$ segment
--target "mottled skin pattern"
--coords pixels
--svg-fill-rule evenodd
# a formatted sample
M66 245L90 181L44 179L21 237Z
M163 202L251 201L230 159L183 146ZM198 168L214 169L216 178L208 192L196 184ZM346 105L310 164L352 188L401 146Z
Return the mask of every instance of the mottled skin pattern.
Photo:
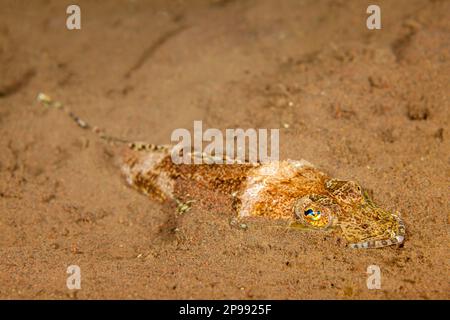
M232 200L230 204L239 217L258 216L270 219L281 219L289 222L290 227L297 229L309 229L321 231L333 230L342 234L351 248L377 248L402 243L405 235L405 227L398 214L387 211L375 204L357 182L332 179L306 161L279 161L262 164L174 164L171 158L172 147L132 142L121 151L121 169L128 183L141 192L161 201L176 199L176 185L183 185L180 180L198 184L215 191L230 195ZM50 96L40 93L36 99L44 106L64 111L80 128L92 131L101 139L111 143L128 143L129 141L108 135L97 127L88 124L60 102L52 100ZM191 154L191 158L199 156L203 160L213 163L212 158L203 155Z
M175 198L174 191L177 183L180 179L201 185L206 188L233 196L231 204L239 217L258 216L270 219L282 219L287 221L293 229L311 229L321 231L332 230L341 234L352 248L377 248L402 243L405 235L405 227L398 214L387 211L373 203L368 195L357 182L333 179L306 161L280 161L264 164L174 164L170 156L170 147L143 146L134 144L123 155L122 170L129 184L140 191L160 200L169 200Z

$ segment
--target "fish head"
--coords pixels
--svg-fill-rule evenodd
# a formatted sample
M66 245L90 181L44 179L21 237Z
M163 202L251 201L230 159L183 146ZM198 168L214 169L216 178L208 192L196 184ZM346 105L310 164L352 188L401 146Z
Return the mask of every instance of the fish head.
M294 211L297 222L308 228L324 230L331 229L339 229L342 235L348 243L350 248L378 248L403 243L405 235L405 226L400 217L399 213L388 210L381 207L374 203L368 193L357 182L333 179L330 179L324 182L324 192L319 194L312 194L306 195L297 200L294 206Z

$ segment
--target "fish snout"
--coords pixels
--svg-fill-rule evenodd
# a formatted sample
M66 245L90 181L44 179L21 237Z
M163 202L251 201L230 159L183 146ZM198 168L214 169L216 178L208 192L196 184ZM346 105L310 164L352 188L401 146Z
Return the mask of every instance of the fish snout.
M398 213L393 216L396 218L398 225L397 231L394 236L386 239L374 240L365 241L357 243L353 243L349 244L349 248L361 249L376 248L380 248L389 246L394 245L399 245L403 243L405 239L406 232L406 228L404 223L400 217Z

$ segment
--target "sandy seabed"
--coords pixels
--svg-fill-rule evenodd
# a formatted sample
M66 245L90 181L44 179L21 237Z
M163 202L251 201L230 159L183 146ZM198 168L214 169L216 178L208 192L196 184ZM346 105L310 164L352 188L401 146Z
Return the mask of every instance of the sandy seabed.
M24 1L0 0L0 298L57 299L137 298L330 299L449 299L449 229L450 1L420 0L377 1L382 11L382 30L366 29L366 8L372 2L362 1L81 1L82 29L71 31L65 29L67 1ZM83 131L60 112L43 108L35 100L39 92L47 93L83 117L118 136L157 143L169 143L172 130L192 127L194 120L202 120L206 128L280 128L281 158L306 159L334 177L359 181L383 207L401 212L408 231L404 245L374 250L353 250L345 247L333 234L288 230L265 220L248 220L246 228L235 227L231 222L232 213L219 202L209 202L207 193L202 204L179 216L174 205L156 203L126 186L115 163L115 149L87 131ZM66 287L67 266L79 265L82 273L82 290L72 291ZM368 265L380 266L382 289L369 291L366 284Z

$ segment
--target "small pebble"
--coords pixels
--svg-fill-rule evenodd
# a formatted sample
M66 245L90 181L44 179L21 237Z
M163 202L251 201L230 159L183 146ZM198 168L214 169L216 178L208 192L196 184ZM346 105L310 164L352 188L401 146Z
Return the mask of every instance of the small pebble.
M242 223L238 226L240 226L240 228L245 230L249 228L248 227L245 223Z

